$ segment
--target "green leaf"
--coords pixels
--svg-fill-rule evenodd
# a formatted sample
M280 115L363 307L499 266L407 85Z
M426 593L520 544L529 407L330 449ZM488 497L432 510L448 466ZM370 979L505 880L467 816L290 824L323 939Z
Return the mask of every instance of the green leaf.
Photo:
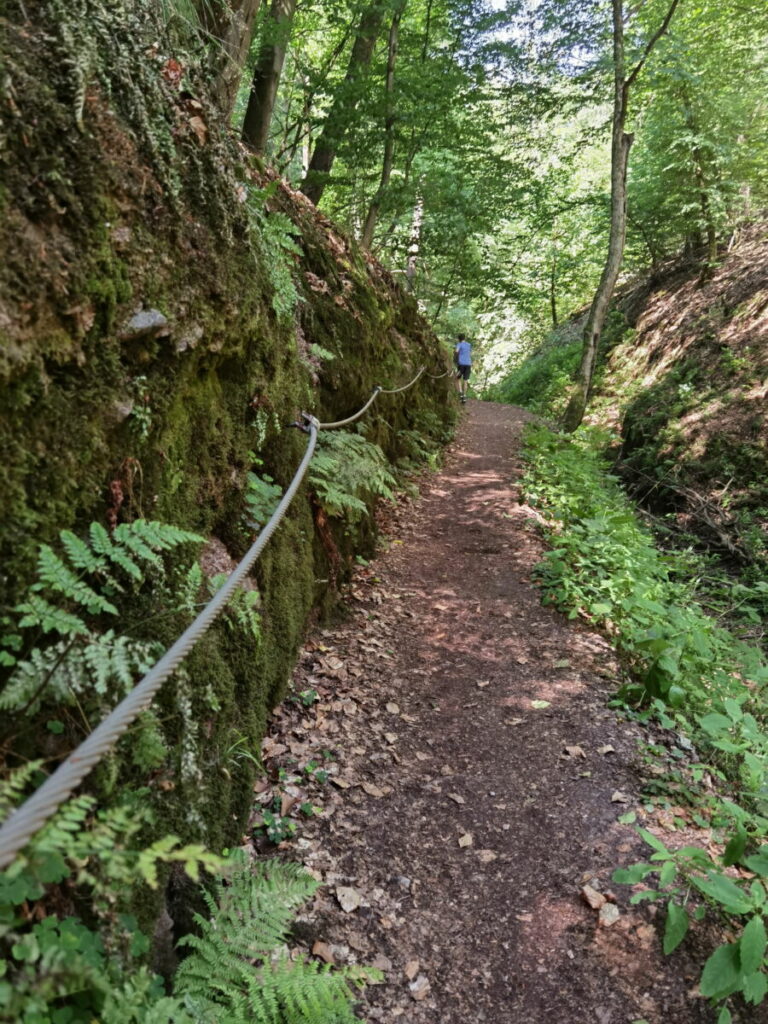
M723 856L723 865L728 866L736 864L742 859L745 851L747 840L747 834L743 829L739 829L730 839L725 849Z
M531 706L535 709L542 709L546 708L550 706L550 702L545 700L531 700Z
M643 840L656 851L669 856L670 854L665 845L654 835L649 831L642 828L638 828L637 831Z
M654 870L653 866L647 863L643 862L632 865L628 868L619 868L614 871L612 877L612 881L622 884L634 885L641 881Z
M621 815L618 819L618 823L626 825L633 824L636 820L637 815L635 811L631 811Z
M764 973L760 971L747 976L743 982L743 991L745 1000L756 1006L763 1001L768 990L768 979Z
M757 853L744 859L744 863L750 870L763 877L768 877L768 846L763 845Z
M664 954L670 954L679 946L688 931L689 923L689 918L685 908L670 900L667 906L667 915L663 945Z
M46 727L48 731L56 735L61 734L64 730L64 725L60 720L53 719L46 722Z
M691 878L692 883L703 893L721 904L731 913L740 914L748 913L751 909L751 902L746 895L734 882L722 875L711 872L706 878Z
M739 954L743 971L747 974L751 974L758 970L762 965L767 942L764 922L761 916L755 915L746 926L739 941Z
M727 1007L723 1007L720 1012L718 1017L717 1024L732 1024L732 1015Z
M707 961L700 980L699 987L701 993L705 998L723 999L741 987L742 975L738 948L738 944L727 944L717 948Z
M698 718L699 725L707 732L711 735L715 736L724 731L728 731L732 726L732 721L727 717L721 714L716 713L712 713Z
M677 867L675 861L669 860L664 863L659 874L659 882L661 886L668 886L674 879L677 872Z

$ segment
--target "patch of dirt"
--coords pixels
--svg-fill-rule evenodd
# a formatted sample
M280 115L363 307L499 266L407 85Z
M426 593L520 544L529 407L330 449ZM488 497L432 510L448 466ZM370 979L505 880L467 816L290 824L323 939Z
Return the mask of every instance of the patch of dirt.
M306 695L277 708L264 753L273 775L259 785L257 800L268 807L278 791L296 802L323 804L323 814L306 818L295 838L280 845L287 855L301 859L324 885L296 928L296 947L338 964L360 963L380 967L384 980L367 988L360 1013L369 1021L439 1024L550 1022L554 1024L692 1024L715 1019L695 990L702 950L692 958L690 938L672 960L662 955L655 907L630 908L628 890L610 884L612 869L645 856L634 830L617 819L639 802L638 729L604 706L621 674L607 642L541 605L529 576L543 548L515 485L520 432L529 415L509 406L471 402L444 471L430 480L420 501L400 506L387 553L359 573L349 592L350 620L311 639L297 668L295 690ZM605 902L606 927L581 893L587 884L594 904ZM746 1020L768 1019L755 1010Z

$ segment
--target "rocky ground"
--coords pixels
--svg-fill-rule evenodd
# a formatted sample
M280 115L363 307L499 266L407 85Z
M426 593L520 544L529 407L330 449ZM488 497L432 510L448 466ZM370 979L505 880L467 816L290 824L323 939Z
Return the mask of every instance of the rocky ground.
M361 568L348 594L348 617L339 627L320 631L308 641L296 672L294 697L276 710L263 752L270 773L258 786L254 821L257 847L300 859L324 885L296 928L295 947L336 965L365 964L379 968L381 980L367 988L358 1013L369 1021L421 1024L691 1024L716 1018L695 990L707 938L690 937L671 959L661 954L661 917L651 905L629 906L630 891L609 881L614 868L646 856L633 827L618 821L633 810L649 829L663 835L671 813L642 801L644 733L605 705L621 676L607 641L542 606L529 578L542 550L534 510L522 504L516 485L520 433L528 414L509 406L471 402L443 471L427 482L420 499L403 503L388 526L388 548L376 562ZM768 1019L755 1010L741 1020Z

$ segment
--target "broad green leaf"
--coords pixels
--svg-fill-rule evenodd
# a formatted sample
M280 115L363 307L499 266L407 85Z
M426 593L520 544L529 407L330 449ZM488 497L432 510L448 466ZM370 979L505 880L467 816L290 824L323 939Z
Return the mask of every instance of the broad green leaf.
M732 723L730 719L722 714L713 713L698 718L699 723L702 728L711 735L717 735L722 732L727 731L732 727Z
M674 879L677 872L677 867L674 861L668 859L662 866L659 876L659 884L664 887L669 885Z
M689 926L689 919L685 908L670 900L667 906L667 915L663 945L664 954L670 954L679 946L686 934Z
M747 835L745 831L740 829L730 839L725 849L723 857L723 865L728 866L736 864L742 859L745 851L747 839Z
M759 971L747 976L744 980L743 985L744 999L756 1006L763 1001L768 990L768 979L762 971Z
M743 971L747 974L752 974L762 965L766 947L766 931L762 916L756 915L746 925L739 941L739 954Z
M638 828L637 831L643 840L657 852L669 855L669 852L665 845L654 835L649 831L642 828Z
M768 877L768 846L763 845L757 853L744 859L744 863L750 870L763 877Z
M732 1024L732 1015L727 1007L723 1007L720 1012L718 1016L717 1024Z
M746 895L734 882L722 875L711 872L705 879L692 877L692 882L701 892L723 905L728 911L738 914L748 913L751 909L751 902Z
M702 974L699 985L700 992L704 997L718 999L724 998L741 987L742 977L741 967L737 944L727 944L717 948L707 961Z
M615 870L612 876L612 881L621 884L633 885L641 881L654 870L653 866L647 863L637 863L627 868L620 868Z

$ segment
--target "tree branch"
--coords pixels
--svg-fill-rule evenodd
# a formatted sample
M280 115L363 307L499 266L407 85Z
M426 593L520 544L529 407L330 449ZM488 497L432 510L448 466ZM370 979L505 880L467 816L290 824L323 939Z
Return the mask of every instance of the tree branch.
M649 40L639 61L625 82L625 89L629 89L638 76L653 49L659 40L666 32L673 16L681 0L673 0L662 23L656 32Z

